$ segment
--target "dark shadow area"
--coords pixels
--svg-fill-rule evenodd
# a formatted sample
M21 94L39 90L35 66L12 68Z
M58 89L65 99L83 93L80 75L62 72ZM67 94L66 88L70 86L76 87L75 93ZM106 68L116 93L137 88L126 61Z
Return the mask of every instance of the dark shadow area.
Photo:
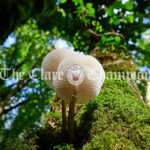
M96 102L94 101L92 102L91 102L85 106L87 107L84 108L84 114L82 114L80 118L80 122L79 127L76 128L76 132L74 133L76 133L75 137L76 135L75 140L76 138L75 143L75 145L74 143L75 148L79 149L82 148L83 145L89 140L90 140L90 131L92 127L92 123L98 119L93 115L94 111L98 109L98 106Z

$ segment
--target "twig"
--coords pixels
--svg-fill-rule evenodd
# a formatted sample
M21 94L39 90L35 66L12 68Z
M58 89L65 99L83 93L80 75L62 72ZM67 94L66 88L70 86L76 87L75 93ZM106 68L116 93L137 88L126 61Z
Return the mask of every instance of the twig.
M117 32L116 33L113 29L112 32L108 32L103 34L106 35L112 35L119 36L123 39L125 39L125 36L124 38L123 34ZM93 35L97 37L101 37L101 35L91 29L88 29L88 32Z
M12 109L17 108L17 107L26 103L30 100L30 98L17 104L3 111L3 114L5 114L12 110Z
M143 97L139 92L138 90L132 82L128 81L129 86L130 86L135 93L140 99L142 101L144 105L146 105L143 99Z
M119 36L124 39L126 38L121 34L117 32L114 31L110 32L104 33L104 35L112 35Z
M89 33L90 33L96 36L96 37L100 37L100 34L99 34L94 31L90 29L88 29Z

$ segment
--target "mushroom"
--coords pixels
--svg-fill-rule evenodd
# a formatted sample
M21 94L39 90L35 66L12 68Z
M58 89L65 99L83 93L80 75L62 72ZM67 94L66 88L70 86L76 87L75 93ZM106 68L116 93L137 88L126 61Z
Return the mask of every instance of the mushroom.
M72 56L68 57L62 61L58 67L57 71L58 73L56 76L56 80L54 80L53 84L57 94L68 103L69 103L69 112L68 125L70 142L73 143L74 137L74 122L75 104L78 103L86 103L95 98L99 93L105 78L105 73L102 66L101 65L94 57L86 55L77 54ZM61 78L58 77L60 72L61 72Z
M50 87L54 89L53 82L53 81L55 78L56 73L58 66L66 57L76 54L76 52L71 50L65 49L57 49L53 50L54 51L48 53L45 57L42 63L42 73L45 81ZM67 129L67 125L66 110L66 103L63 98L62 101L62 110L63 126L63 132L65 136L65 134Z
M77 91L76 96L76 103L84 104L95 98L99 94L100 90L105 78L105 74L102 66L101 65L94 57L87 55L77 54L79 55L75 55L68 57L61 62L59 66L57 71L58 73L56 76L57 76L53 83L57 94L61 97L59 98L65 99L69 104L72 97L74 90L75 87ZM61 73L61 77L57 77L60 75L58 74Z
M48 53L44 59L42 63L42 70L43 76L45 80L46 83L52 88L54 88L53 84L53 80L55 77L55 76L57 69L58 65L60 64L62 60L69 56L74 55L72 54L76 54L76 52L71 50L64 49L60 48L62 49L56 49L51 52Z

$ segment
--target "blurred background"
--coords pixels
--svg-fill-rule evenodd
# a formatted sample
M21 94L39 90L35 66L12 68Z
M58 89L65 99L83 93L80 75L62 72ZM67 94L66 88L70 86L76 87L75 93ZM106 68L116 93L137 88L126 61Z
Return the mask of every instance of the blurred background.
M50 89L43 80L39 79L32 80L29 76L29 72L34 72L34 78L40 78L41 76L40 70L42 61L46 54L55 48L67 48L87 54L92 55L98 59L103 66L106 72L112 71L137 72L137 73L141 71L149 74L150 63L150 0L57 0L40 0L38 1L34 0L30 1L26 0L0 0L0 16L1 20L0 29L0 66L1 70L0 89L0 141L6 138L21 136L23 130L33 124L36 124L42 127L44 118L51 110L51 101L55 94L54 90ZM136 81L140 93L145 103L150 103L148 92L149 75L148 76ZM24 72L22 79L14 79L18 75L13 76L13 71L15 68L15 72ZM5 75L3 69L5 68L10 68L7 72L7 76ZM6 81L1 78L7 77Z

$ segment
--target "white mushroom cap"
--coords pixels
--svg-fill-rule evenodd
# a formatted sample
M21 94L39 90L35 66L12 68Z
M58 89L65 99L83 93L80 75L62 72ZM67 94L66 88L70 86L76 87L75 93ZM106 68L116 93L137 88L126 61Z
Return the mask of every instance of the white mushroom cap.
M85 65L91 68L96 71L99 75L101 79L102 85L105 79L105 74L104 70L102 66L99 62L95 57L89 55L79 54L74 54L76 55L71 55L71 56L65 59L64 60L60 65L62 65L57 68L61 68L63 66L74 64L78 64Z
M51 87L54 88L53 85L53 78L55 74L55 73L57 70L58 65L62 62L61 61L65 59L66 57L76 54L76 52L71 50L60 48L62 49L56 49L51 52L48 53L45 57L42 63L42 67L43 77L45 78L45 82Z
M67 58L63 61L60 64L57 71L58 71L57 77L55 81L54 79L54 86L57 93L60 97L61 98L65 100L69 103L72 98L73 93L74 95L74 91L76 88L76 102L82 104L82 103L86 103L95 98L99 94L100 90L105 78L105 74L103 69L101 65L94 57L86 55L84 55L78 54L80 55L75 55ZM75 67L77 69L72 69Z

